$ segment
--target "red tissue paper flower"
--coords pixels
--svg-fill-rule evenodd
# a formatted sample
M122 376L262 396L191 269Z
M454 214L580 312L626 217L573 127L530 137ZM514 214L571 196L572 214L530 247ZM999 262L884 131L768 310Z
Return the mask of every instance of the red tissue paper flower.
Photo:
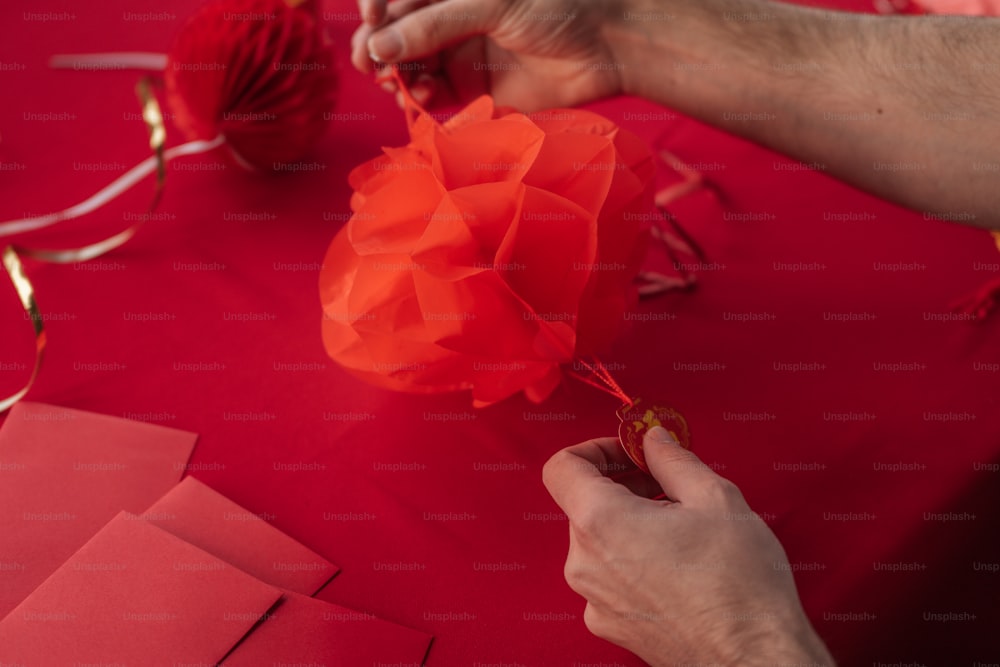
M277 164L298 159L323 135L336 100L337 80L333 53L320 21L307 3L284 0L217 0L204 5L183 27L169 52L165 75L168 103L175 116L175 124L191 139L210 140L221 134L237 160L247 166L273 170Z
M561 383L562 366L604 349L616 335L637 295L633 283L646 249L652 212L653 156L640 139L599 115L581 110L554 110L528 115L494 107L493 99L484 95L442 125L421 111L410 124L411 142L405 147L384 149L384 154L351 172L353 216L331 242L320 277L324 344L329 355L347 370L380 387L423 393L471 389L475 405L487 405L521 391L533 402L543 401Z

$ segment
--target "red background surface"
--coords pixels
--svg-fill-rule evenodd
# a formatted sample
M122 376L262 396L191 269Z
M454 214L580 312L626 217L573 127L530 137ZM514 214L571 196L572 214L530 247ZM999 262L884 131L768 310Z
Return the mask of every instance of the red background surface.
M348 214L350 168L406 138L403 118L390 99L346 65L348 38L359 18L352 5L337 2L325 12L342 66L341 98L329 134L307 161L322 168L300 174L249 175L208 156L182 159L172 169L158 217L123 248L85 265L27 265L48 321L50 350L32 399L200 432L190 472L343 568L318 596L435 634L427 665L640 665L633 656L589 635L582 622L583 603L562 581L567 526L539 481L541 464L558 448L616 430L615 400L570 381L540 407L517 398L477 412L466 395L408 396L367 387L338 369L321 349L317 273L327 245ZM655 321L636 321L604 359L623 386L678 407L692 426L697 453L740 486L785 544L809 615L843 665L891 663L951 666L1000 661L998 591L1000 314L985 322L938 321L950 301L992 278L999 255L984 232L926 219L852 190L815 171L788 171L785 159L681 117L645 121L638 113L663 111L644 102L620 99L592 107L703 170L718 195L698 194L673 209L715 263L698 273L700 288L640 305ZM135 72L50 71L45 62L52 53L163 49L196 2L17 2L0 8L0 220L47 212L79 202L149 153L134 94ZM79 245L117 231L149 204L150 182L94 215L24 240L36 246ZM32 338L11 287L0 284L0 395L17 389L30 371ZM61 21L26 20L25 12L66 12ZM818 371L775 370L785 363L819 364ZM918 464L915 470L891 472L878 464ZM70 115L67 121L32 120L47 112ZM830 314L855 314L866 321L836 322ZM741 322L733 316L749 312L768 320ZM886 572L884 564L913 566L914 571ZM895 363L913 364L914 371L884 370ZM845 512L869 516L864 520L838 520ZM955 512L964 520L941 521L941 512ZM931 620L950 611L965 620ZM859 10L867 1L838 3ZM909 271L878 267L906 263ZM813 270L786 270L798 262Z

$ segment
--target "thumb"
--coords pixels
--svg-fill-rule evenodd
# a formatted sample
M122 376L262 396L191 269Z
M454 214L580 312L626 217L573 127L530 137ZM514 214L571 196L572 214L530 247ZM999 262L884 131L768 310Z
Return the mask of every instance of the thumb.
M478 34L488 32L495 25L495 10L491 8L492 3L484 3L477 0L446 0L409 13L373 34L368 41L369 52L373 59L381 62L390 63L420 59L434 54L446 47Z
M681 447L672 434L661 426L654 426L645 433L643 441L643 453L650 472L660 485L667 497L675 501L682 501L694 497L705 484L717 480L718 476L693 453Z

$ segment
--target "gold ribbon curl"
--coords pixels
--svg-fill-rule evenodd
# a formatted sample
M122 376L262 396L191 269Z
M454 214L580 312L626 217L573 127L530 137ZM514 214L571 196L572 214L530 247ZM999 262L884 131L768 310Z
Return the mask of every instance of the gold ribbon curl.
M27 395L39 374L44 356L47 340L43 316L36 299L36 291L24 268L22 257L48 263L63 264L88 261L119 247L131 239L146 220L144 219L124 230L98 242L81 247L66 249L40 249L24 247L12 244L5 247L2 252L2 263L20 301L26 317L32 323L35 340L35 360L32 372L25 385L14 393L0 400L0 413L4 412ZM154 193L148 212L153 213L160 201L166 176L166 162L164 151L167 137L162 111L154 91L154 80L144 76L136 85L136 94L142 109L142 117L149 133L149 145L156 159L156 179Z

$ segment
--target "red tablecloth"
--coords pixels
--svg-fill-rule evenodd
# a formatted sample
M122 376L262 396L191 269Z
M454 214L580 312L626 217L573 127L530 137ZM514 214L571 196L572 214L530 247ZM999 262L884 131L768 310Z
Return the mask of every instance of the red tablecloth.
M464 395L408 396L367 387L333 365L322 350L317 275L326 247L348 214L347 171L406 136L402 115L384 95L346 65L349 35L359 18L354 7L343 1L326 11L343 68L338 117L311 159L319 168L295 175L249 176L206 155L176 162L157 216L126 247L85 265L27 265L48 320L50 352L31 399L190 429L201 434L190 472L344 568L319 596L436 634L427 665L634 665L635 657L587 634L581 618L583 603L561 579L568 528L539 481L541 464L558 448L616 430L615 400L571 381L540 407L517 398L478 412ZM640 305L642 315L603 359L635 394L662 398L683 411L692 426L697 453L741 487L786 545L807 611L842 664L967 665L1000 661L998 589L1000 315L979 323L949 320L947 304L992 277L999 259L989 235L903 211L737 139L639 101L618 100L594 107L701 169L717 192L694 195L673 209L710 255L696 293L671 295ZM73 205L148 154L133 92L136 72L49 71L50 53L164 49L195 1L15 2L0 8L0 220ZM0 286L0 395L18 387L30 369L33 339L11 288ZM78 245L123 227L149 204L151 182L94 215L36 236L33 245Z

